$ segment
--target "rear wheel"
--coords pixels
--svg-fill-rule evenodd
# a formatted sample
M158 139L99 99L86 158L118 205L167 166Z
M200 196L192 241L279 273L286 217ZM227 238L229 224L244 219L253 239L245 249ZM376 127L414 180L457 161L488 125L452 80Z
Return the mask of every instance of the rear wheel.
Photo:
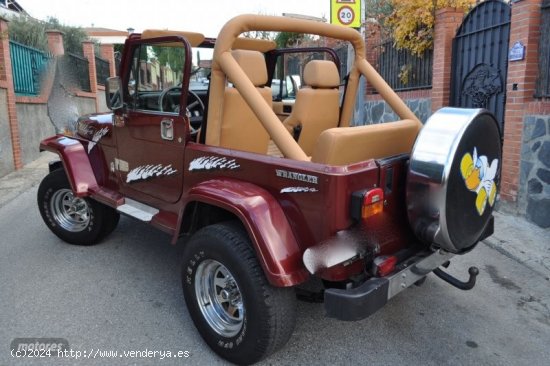
M69 243L79 245L91 245L97 243L115 229L119 219L119 214L112 208L90 199L74 196L64 170L58 169L47 175L40 184L37 197L39 210L44 221L50 230L61 239Z
M281 348L290 338L295 324L296 304L295 294L292 288L275 288L269 284L257 260L246 231L237 223L223 223L206 227L197 232L185 246L182 270L182 279L184 296L191 317L199 332L209 346L220 356L236 364L250 364L260 360Z

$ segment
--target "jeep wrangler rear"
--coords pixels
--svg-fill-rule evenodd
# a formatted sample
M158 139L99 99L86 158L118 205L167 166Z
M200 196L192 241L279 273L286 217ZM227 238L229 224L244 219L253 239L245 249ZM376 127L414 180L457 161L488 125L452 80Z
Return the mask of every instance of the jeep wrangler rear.
M379 310L388 300L413 284L422 282L431 271L459 289L474 287L477 268L469 268L470 279L463 283L443 271L454 255L466 253L494 231L492 213L499 185L501 153L500 136L495 118L486 110L445 108L435 113L424 126L365 59L365 44L356 30L308 21L276 17L244 15L228 21L215 41L196 33L151 30L128 37L118 77L108 79L106 97L112 112L81 117L73 135L56 135L41 142L41 149L59 153L60 161L51 164L51 172L39 186L38 203L43 219L52 232L70 244L89 245L99 242L116 227L120 213L150 224L171 235L173 244L185 236L182 281L185 301L193 322L208 345L223 358L238 364L254 363L283 347L292 334L296 313L296 287L314 280L323 285L320 294L328 316L343 320L360 320ZM350 73L342 79L334 52L328 49L326 58L309 61L297 74L285 78L275 74L278 53L273 42L239 38L242 33L249 30L305 33L347 41L356 51ZM361 74L373 86L401 119L391 123L350 126ZM214 48L209 79L193 70L192 47ZM207 86L199 90L188 87L199 83Z

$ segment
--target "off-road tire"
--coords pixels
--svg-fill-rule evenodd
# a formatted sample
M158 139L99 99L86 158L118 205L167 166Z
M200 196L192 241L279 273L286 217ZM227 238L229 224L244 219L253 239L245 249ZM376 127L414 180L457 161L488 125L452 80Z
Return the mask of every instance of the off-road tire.
M54 202L64 196L68 199L71 195L71 188L64 169L57 169L48 174L42 181L38 189L37 200L41 216L48 227L56 236L68 243L78 245L92 245L98 243L115 229L119 220L119 213L114 209L89 198L82 198L78 201L81 207L87 207L87 215L88 219L83 223L73 225L72 231L66 228L71 225L71 218L67 213L62 213L63 209L60 203L56 209Z
M183 259L182 272L183 291L188 310L196 327L203 338L213 351L223 358L236 364L251 364L259 361L283 347L291 336L294 328L296 315L296 297L293 289L273 287L269 284L257 259L247 234L243 227L236 221L208 226L198 231L185 246ZM201 263L215 263L220 264L230 272L239 289L244 308L242 326L236 335L224 336L215 331L204 317L197 297L196 282L202 280L195 274L200 273Z

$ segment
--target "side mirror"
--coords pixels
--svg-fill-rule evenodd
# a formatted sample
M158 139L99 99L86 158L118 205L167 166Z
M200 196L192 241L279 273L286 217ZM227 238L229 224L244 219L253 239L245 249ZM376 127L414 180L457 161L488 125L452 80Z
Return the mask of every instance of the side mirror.
M122 86L120 77L109 77L107 80L105 90L106 100L106 104L109 109L114 110L119 109L123 107L122 94Z

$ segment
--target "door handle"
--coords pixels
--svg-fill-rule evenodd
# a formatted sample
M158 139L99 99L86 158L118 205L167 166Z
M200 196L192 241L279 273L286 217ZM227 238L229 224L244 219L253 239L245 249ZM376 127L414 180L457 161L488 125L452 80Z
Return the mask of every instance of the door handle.
M161 131L161 137L162 139L171 141L174 140L173 119L170 119L166 118L162 120L161 121L161 127L160 125Z

